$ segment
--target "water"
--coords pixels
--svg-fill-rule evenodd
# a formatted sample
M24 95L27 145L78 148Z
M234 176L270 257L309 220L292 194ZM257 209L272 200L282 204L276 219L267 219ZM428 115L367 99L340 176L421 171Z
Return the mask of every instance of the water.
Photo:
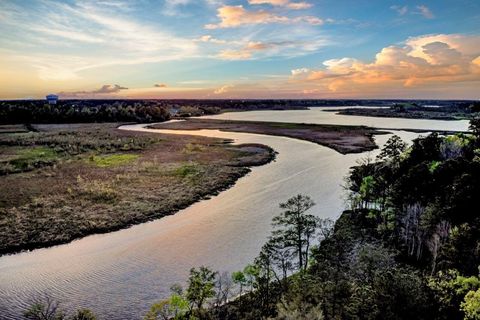
M464 131L468 131L468 120L455 121L439 120L409 119L393 118L371 117L365 117L346 115L340 115L330 111L326 112L323 110L336 110L350 108L352 107L320 107L307 110L264 111L226 113L212 116L207 116L207 118L217 119L236 120L261 121L288 122L301 123L327 124L350 125L363 125L380 128L395 129L422 129L437 130Z
M238 181L234 187L209 200L199 202L172 216L108 234L89 236L65 245L0 257L0 319L17 319L34 298L46 293L62 302L64 309L84 307L91 308L103 319L137 319L142 317L152 303L168 295L171 284L184 282L190 268L205 265L221 271L234 271L242 268L254 258L269 234L271 218L278 213L278 204L295 194L302 193L310 195L317 204L311 212L320 217L337 218L344 207L342 182L350 167L367 154L342 155L330 149L308 142L281 137L202 130L188 133L235 139L236 143L261 143L269 145L279 152L276 161L261 167L253 168L252 172ZM227 117L231 119L243 119L300 122L327 121L317 108L311 111L273 111L232 113L215 117ZM407 123L419 129L440 129L464 128L462 124L456 122L408 120L400 119L404 128ZM379 119L348 117L349 124L370 123L376 121L384 126L396 127L399 119ZM416 134L400 131L402 138L410 141ZM333 124L338 122L335 114L324 112ZM383 144L389 136L378 136L378 144ZM124 129L141 130L141 125L133 125Z

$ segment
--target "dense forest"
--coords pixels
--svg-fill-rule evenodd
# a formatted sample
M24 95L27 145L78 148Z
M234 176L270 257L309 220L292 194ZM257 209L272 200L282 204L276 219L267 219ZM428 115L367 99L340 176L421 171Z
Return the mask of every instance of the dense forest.
M226 111L271 110L304 109L310 107L333 106L390 106L396 110L402 106L408 106L410 113L414 112L414 108L419 108L424 105L436 105L442 107L436 111L444 110L450 114L458 111L462 112L471 105L472 101L402 100L126 100L60 100L55 104L49 104L44 100L34 100L0 101L0 124L39 123L78 123L101 122L160 122L168 119L172 116L188 117L215 114Z
M142 101L126 100L120 101L98 100L69 100L63 101L59 100L57 104L49 104L45 101L6 101L0 102L0 124L7 124L30 123L78 123L101 122L160 122L170 119L170 112L162 105L154 101Z
M167 120L172 116L179 116L183 117L216 114L224 110L253 110L276 109L280 110L302 108L292 105L289 101L265 100L252 101L248 100L60 100L55 104L49 104L45 101L39 100L31 100L29 101L0 101L0 124L37 123L78 123L101 122L159 122Z

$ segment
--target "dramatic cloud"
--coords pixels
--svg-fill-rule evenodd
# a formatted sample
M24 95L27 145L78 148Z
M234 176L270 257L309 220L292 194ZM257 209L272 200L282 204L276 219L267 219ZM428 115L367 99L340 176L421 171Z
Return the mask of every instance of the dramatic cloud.
M254 5L265 4L269 4L269 5L286 7L290 9L297 10L307 9L312 7L313 6L311 3L303 2L292 2L288 0L248 0L249 4Z
M250 11L246 9L241 5L236 6L223 6L219 8L217 15L221 21L216 24L209 24L205 25L205 29L231 28L246 25L265 24L272 23L280 23L284 24L295 23L305 23L313 25L319 25L323 24L323 20L317 17L311 16L302 16L293 18L277 15L269 11L264 10L254 11Z
M480 36L442 35L430 35L408 39L403 46L390 46L382 49L376 56L374 62L368 63L352 58L331 59L323 62L324 68L319 70L311 70L304 68L292 70L292 80L305 83L316 83L334 92L343 89L354 92L368 87L377 86L396 88L412 88L434 83L439 84L463 82L480 82L480 71L478 66L480 51Z
M162 83L158 84L154 84L154 87L157 88L165 88L168 86L166 84Z
M118 93L123 90L128 90L128 88L126 87L121 86L117 84L113 85L108 84L104 85L98 89L90 91L84 91L64 92L57 93L62 97L88 97L98 95L108 95Z

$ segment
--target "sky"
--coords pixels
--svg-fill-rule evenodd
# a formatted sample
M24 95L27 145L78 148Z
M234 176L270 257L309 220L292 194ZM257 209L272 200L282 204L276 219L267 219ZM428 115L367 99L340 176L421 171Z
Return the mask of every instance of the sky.
M361 0L127 0L72 0L62 1L40 0L0 0L0 99L42 98L48 93L57 93L63 98L241 99L290 98L294 99L361 98L480 99L480 0L421 0L417 1Z

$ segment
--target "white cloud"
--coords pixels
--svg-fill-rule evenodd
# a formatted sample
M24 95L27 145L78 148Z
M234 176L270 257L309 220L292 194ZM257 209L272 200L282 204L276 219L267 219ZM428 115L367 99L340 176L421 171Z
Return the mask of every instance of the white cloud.
M208 42L216 44L226 44L227 42L227 41L215 38L210 35L205 35L193 40L195 41L193 42L201 42L208 43Z
M253 5L268 4L274 6L279 6L288 8L294 10L299 10L311 8L313 6L311 3L300 1L302 2L292 2L288 0L248 0L249 4Z
M399 14L397 15L403 16L408 13L408 6L402 6L394 5L390 7L393 11L394 10Z
M26 45L9 54L8 58L26 63L35 67L38 71L39 78L46 80L72 80L79 79L81 71L89 69L113 65L130 65L182 59L197 55L197 47L194 41L176 36L155 26L136 21L127 11L132 9L126 4L114 1L103 1L99 2L79 1L73 4L54 2L44 0L43 5L27 11L13 4L0 3L0 9L7 13L0 23L15 28L15 34L25 39L33 39L27 44L37 46L38 50L28 50ZM50 54L41 53L49 49ZM55 53L59 48L62 52Z
M420 5L416 7L419 11L419 15L420 14L424 17L428 19L433 19L435 17L431 10L426 6L424 5Z
M361 92L363 88L384 88L389 89L401 87L412 88L430 84L443 85L459 83L480 83L480 68L478 68L478 61L480 54L480 36L450 35L440 35L427 35L408 39L403 46L389 46L384 48L376 54L374 62L368 63L352 58L331 59L323 62L325 68L317 70L311 70L303 68L292 71L292 81L307 83L317 83L333 92L343 89L352 92Z
M225 85L221 87L213 91L215 92L212 92L216 95L219 95L229 92L229 89L233 88L235 86L231 85Z
M323 20L317 17L311 16L303 16L292 18L283 15L279 15L273 12L266 10L247 10L241 5L232 6L228 5L224 5L217 9L217 15L221 22L214 24L206 24L204 28L209 29L232 28L247 25L269 24L272 23L285 24L304 23L312 25L319 25L323 24Z
M299 69L295 69L291 70L292 77L293 76L297 76L302 74L306 74L310 72L310 69L306 68L297 68Z

